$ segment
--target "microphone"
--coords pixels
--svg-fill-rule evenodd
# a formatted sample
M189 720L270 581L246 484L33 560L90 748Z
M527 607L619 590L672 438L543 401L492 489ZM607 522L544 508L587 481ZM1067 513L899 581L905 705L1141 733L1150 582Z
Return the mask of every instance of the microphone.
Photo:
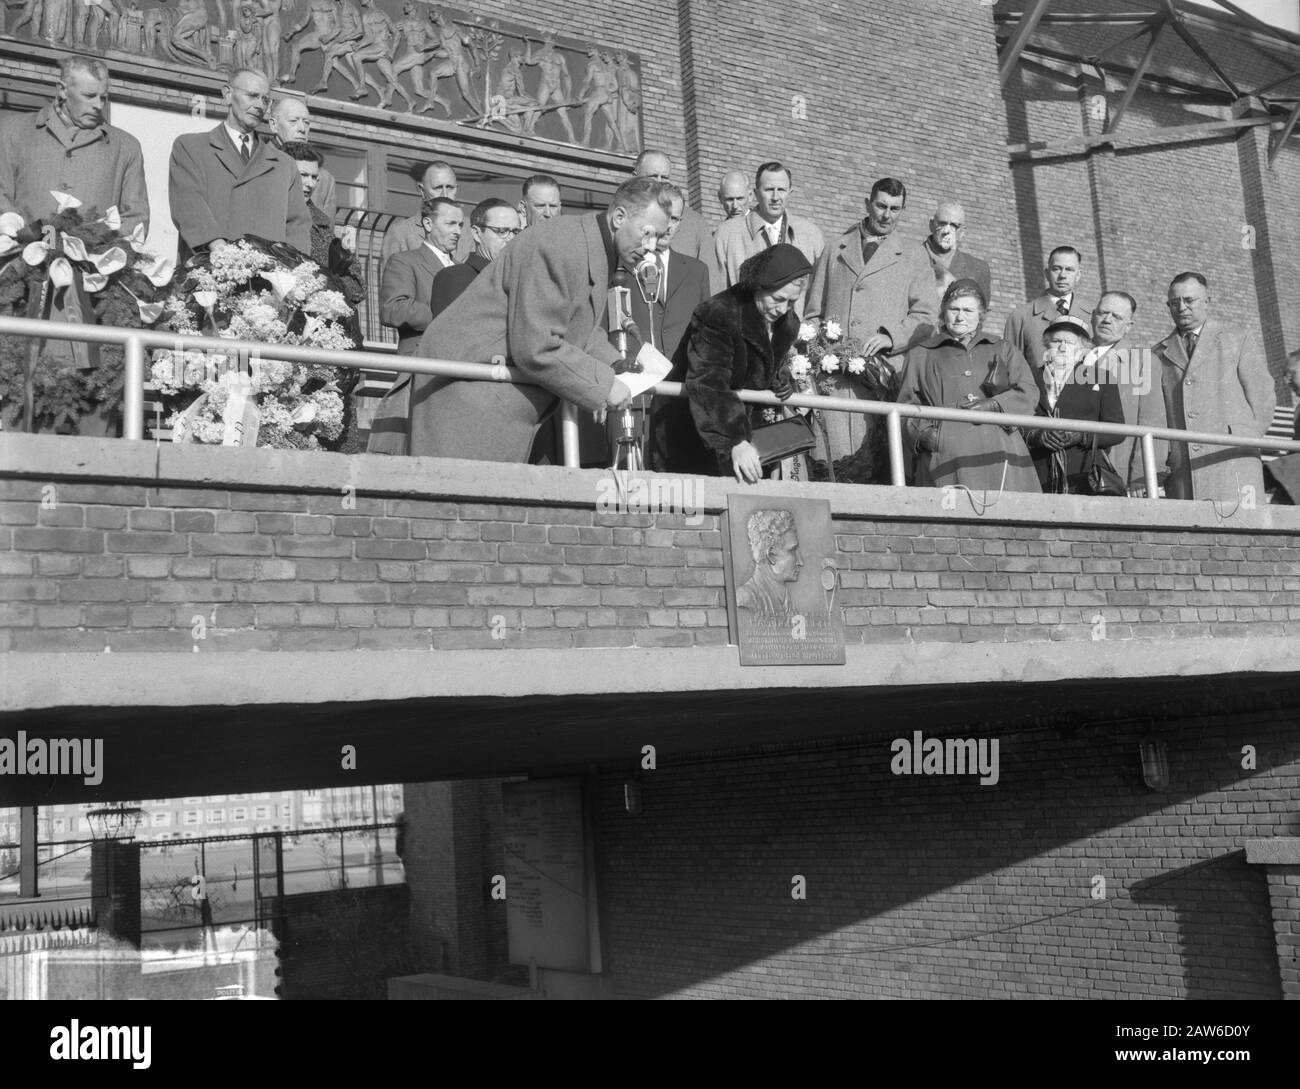
M609 290L607 305L610 331L613 335L615 346L626 357L628 348L627 334L630 330L640 340L640 332L631 316L631 296L627 272L620 266L614 271L613 284Z
M642 296L648 305L658 299L661 285L661 269L653 251L648 251L637 266L636 275L641 290Z

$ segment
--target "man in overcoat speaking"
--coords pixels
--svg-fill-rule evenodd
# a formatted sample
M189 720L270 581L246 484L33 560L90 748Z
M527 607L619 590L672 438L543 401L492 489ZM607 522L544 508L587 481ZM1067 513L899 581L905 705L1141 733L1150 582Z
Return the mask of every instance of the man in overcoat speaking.
M426 328L417 355L434 359L485 363L502 358L538 384L523 385L416 375L411 382L410 454L525 463L538 425L563 399L589 411L623 407L630 393L612 369L620 357L607 332L606 305L611 275L621 262L633 268L669 229L673 187L651 178L633 178L618 188L605 212L543 221L521 234L482 275Z

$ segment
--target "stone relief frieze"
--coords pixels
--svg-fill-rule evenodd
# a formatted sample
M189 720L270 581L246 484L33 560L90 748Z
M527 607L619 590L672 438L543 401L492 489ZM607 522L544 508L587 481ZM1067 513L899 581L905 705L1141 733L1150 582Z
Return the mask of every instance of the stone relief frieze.
M99 55L124 54L174 68L179 65L212 73L248 66L265 72L273 86L484 129L632 156L642 149L640 60L630 53L417 0L0 0L0 36Z

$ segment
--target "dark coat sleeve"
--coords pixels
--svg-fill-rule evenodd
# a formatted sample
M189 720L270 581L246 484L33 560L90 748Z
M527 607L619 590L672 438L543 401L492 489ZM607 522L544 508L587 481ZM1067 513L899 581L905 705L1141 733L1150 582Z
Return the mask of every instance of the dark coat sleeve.
M684 383L696 427L705 444L722 458L729 459L734 446L752 438L748 411L733 392L737 387L737 353L744 354L744 342L725 315L705 305L699 311L683 345L687 366Z

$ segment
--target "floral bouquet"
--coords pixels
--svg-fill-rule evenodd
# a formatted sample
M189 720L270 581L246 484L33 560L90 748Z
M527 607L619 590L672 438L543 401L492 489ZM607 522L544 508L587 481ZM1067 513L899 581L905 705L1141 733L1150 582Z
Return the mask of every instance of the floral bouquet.
M357 378L356 372L228 352L165 350L153 353L152 379L172 411L167 423L173 430L173 441L299 449L335 448L344 436L346 398ZM212 254L199 254L186 265L184 278L166 302L167 325L174 332L334 350L352 349L361 344L357 316L333 278L311 259L289 246L249 236Z
M15 212L0 214L0 314L133 328L152 327L163 314L157 298L172 278L173 260L156 256L146 249L142 224L123 234L120 214L116 206L99 215L68 194L52 191L57 211L48 220L29 223ZM120 409L123 395L122 348L34 338L10 338L0 345L0 393L7 425L34 430L62 430L98 413L105 422Z
M821 322L803 322L786 360L791 378L801 393L886 401L896 401L899 386L898 375L881 355L865 355L861 340L844 336L840 323L832 318ZM837 456L836 444L843 446L849 430L846 419L835 419L829 425L822 411L814 411L814 418L822 441L821 452L828 460L813 459L811 467L814 480L866 483L877 483L881 468L887 464L884 440L884 429L874 417L864 416L865 434L857 448Z

